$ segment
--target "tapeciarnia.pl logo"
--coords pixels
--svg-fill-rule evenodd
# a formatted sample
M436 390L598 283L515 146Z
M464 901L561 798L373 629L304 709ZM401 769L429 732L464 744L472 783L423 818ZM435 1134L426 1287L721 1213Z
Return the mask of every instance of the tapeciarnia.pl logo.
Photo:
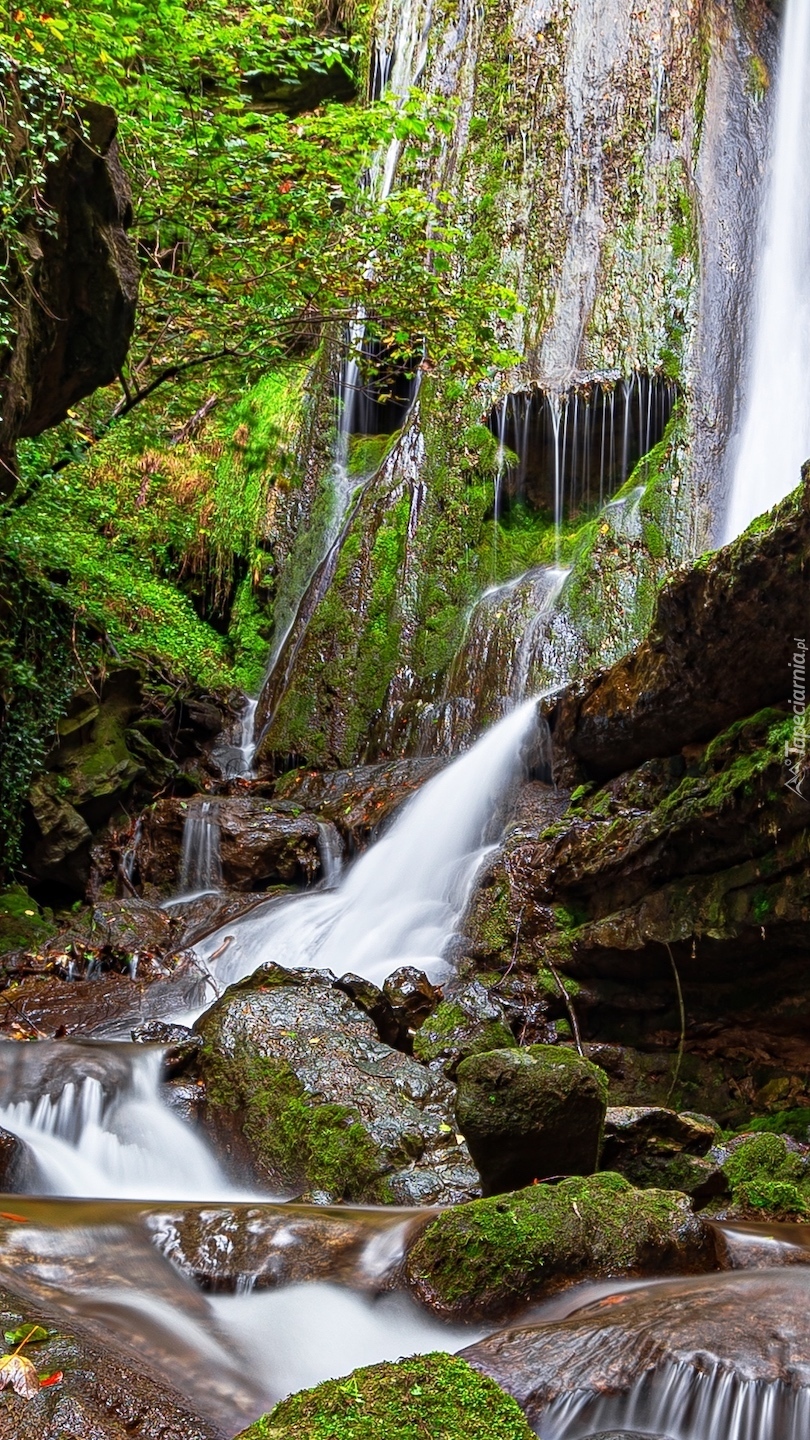
M807 643L805 639L794 637L795 649L792 658L793 685L792 690L792 703L793 719L791 737L785 744L785 760L788 772L787 788L803 799L801 787L807 743L806 720L806 685Z

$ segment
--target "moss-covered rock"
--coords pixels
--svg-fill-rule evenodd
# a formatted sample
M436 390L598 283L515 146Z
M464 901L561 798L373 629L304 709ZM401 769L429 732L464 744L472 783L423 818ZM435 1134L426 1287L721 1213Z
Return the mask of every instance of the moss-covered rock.
M426 1440L501 1440L533 1440L533 1434L516 1402L490 1380L456 1357L439 1353L361 1368L343 1379L331 1380L283 1400L274 1410L243 1432L236 1440Z
M766 1133L744 1139L735 1146L722 1166L730 1186L733 1206L736 1211L763 1218L792 1219L806 1219L810 1214L810 1158L783 1136Z
M498 1317L584 1277L699 1272L714 1267L714 1247L709 1230L693 1212L687 1197L677 1192L633 1189L626 1180L611 1172L588 1177L574 1177L555 1185L535 1185L511 1195L480 1200L444 1212L429 1224L407 1254L407 1283L423 1304L445 1318Z
M207 1086L206 1126L219 1146L257 1181L275 1190L325 1201L343 1200L410 1203L450 1203L474 1193L477 1181L467 1150L450 1122L455 1089L414 1060L380 1042L372 1020L333 981L328 972L288 971L271 964L231 989L195 1024L205 1043L200 1064Z
M464 987L442 1002L417 1030L413 1040L413 1054L424 1063L441 1062L444 1073L453 1079L461 1061L474 1054L515 1047L516 1042L507 1022L503 1007L489 995L481 984L474 983Z
M457 1121L480 1173L484 1195L517 1189L534 1181L563 1174L590 1174L598 1164L608 1093L608 1079L598 1067L565 1046L536 1045L525 1049L503 1049L469 1057L458 1067Z
M55 930L51 911L42 911L23 886L16 883L0 892L0 955L15 950L35 947L43 943Z

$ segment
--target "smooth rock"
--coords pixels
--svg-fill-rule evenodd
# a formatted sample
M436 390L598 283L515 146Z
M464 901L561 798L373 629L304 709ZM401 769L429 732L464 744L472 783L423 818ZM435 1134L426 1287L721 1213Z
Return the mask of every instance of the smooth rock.
M480 1173L484 1196L517 1189L550 1176L593 1173L598 1164L608 1093L607 1078L600 1069L567 1047L538 1045L524 1050L502 1049L464 1059L458 1069L457 1122Z

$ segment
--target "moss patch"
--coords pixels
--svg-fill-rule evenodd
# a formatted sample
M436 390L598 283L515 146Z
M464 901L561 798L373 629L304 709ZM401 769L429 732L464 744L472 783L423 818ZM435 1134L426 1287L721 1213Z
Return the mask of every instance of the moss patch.
M806 1219L810 1212L810 1171L805 1157L790 1151L783 1136L763 1132L740 1145L725 1162L723 1169L731 1187L733 1204L738 1208L783 1219Z
M320 1191L336 1201L347 1199L385 1202L389 1197L379 1175L384 1163L355 1110L345 1105L312 1101L287 1062L254 1055L245 1047L239 1047L231 1057L221 1056L208 1048L203 1052L210 1110L240 1115L245 1138L271 1183L293 1186L309 1193Z
M361 1368L344 1379L327 1381L282 1401L274 1410L246 1430L237 1440L428 1440L532 1440L533 1434L517 1404L491 1380L479 1374L463 1360L439 1353Z
M51 911L42 911L22 885L13 885L0 893L0 953L7 953L16 949L33 948L43 943L55 930Z

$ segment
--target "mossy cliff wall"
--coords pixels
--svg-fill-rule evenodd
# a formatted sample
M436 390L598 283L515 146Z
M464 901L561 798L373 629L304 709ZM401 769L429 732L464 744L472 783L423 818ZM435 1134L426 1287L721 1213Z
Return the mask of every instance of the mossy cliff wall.
M618 657L647 630L658 585L674 564L705 549L722 483L721 457L731 424L742 325L741 304L751 266L751 195L756 189L770 110L768 76L777 24L763 9L697 0L679 5L612 0L595 10L584 0L492 0L484 6L436 5L422 52L423 7L392 0L377 15L376 53L410 57L409 80L455 104L454 130L427 174L403 152L400 173L442 194L466 237L456 261L462 283L474 287L495 280L513 287L520 303L514 319L500 321L499 342L517 357L512 371L493 370L475 385L447 368L425 375L405 433L364 491L324 594L296 635L285 690L265 706L264 760L278 768L300 758L331 766L415 748L454 749L496 714L507 691L501 659L473 680L478 700L460 728L446 681L474 600L486 587L556 559L549 518L517 510L501 525L492 520L498 448L483 422L498 395L536 385L555 392L640 371L676 380L683 398L663 444L626 487L629 503L568 531L556 555L573 570L529 668L534 689Z

